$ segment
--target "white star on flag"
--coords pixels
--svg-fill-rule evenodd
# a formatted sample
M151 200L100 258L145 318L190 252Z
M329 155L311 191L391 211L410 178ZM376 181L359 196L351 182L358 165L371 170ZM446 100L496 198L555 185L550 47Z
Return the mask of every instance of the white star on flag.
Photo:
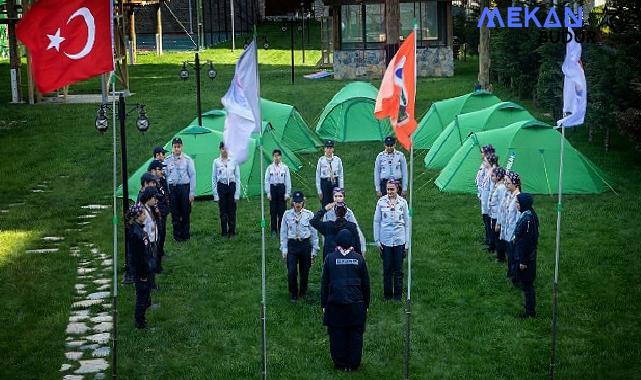
M64 37L60 36L60 28L58 28L55 35L53 35L47 34L47 35L50 40L50 42L46 50L50 50L51 48L55 48L59 53L60 49L60 43L62 43L65 39Z

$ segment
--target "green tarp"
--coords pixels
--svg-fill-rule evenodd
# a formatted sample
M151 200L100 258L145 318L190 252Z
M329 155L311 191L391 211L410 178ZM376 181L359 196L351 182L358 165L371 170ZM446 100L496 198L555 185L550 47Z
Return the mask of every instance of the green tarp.
M378 90L370 84L365 82L352 82L342 88L323 109L315 128L316 132L321 139L330 139L341 142L372 141L383 141L385 137L393 133L388 119L379 120L374 117L374 108Z
M452 122L457 115L480 110L497 103L502 102L499 98L490 93L483 91L479 91L433 103L427 112L420 121L413 136L414 149L430 149L433 143L442 131Z
M476 193L475 178L481 162L480 155L480 147L489 144L493 145L499 158L499 164L504 167L512 155L513 163L511 170L515 171L521 176L522 191L540 194L556 194L558 190L561 134L551 126L536 120L516 122L504 128L472 134L452 158L435 181L436 185L443 191L452 192ZM563 194L585 194L600 193L611 189L605 177L595 165L566 141L565 144Z
M322 145L321 141L309 127L295 107L291 105L276 102L262 98L261 101L261 116L264 121L270 122L273 127L276 138L294 152L310 153L317 152Z
M183 142L183 152L194 160L196 172L196 196L212 196L211 172L213 161L219 154L219 144L223 139L223 133L206 128L191 126L177 133L174 137L180 137ZM255 139L250 139L248 159L240 166L241 174L241 196L245 197L259 195L262 187L263 175L260 170L260 150ZM140 167L136 171L128 180L129 192L129 198L134 201L140 188L140 178L146 170L151 158ZM269 154L263 156L265 169L270 163ZM173 137L164 146L166 150L171 151L171 144ZM122 197L122 190L120 186L117 194Z
M277 149L281 150L283 162L290 167L291 170L296 171L300 170L302 167L302 162L288 146L281 143L277 137L277 133L272 124L265 121L263 121L263 141L265 153L271 157L273 150ZM225 111L221 110L212 110L202 115L203 127L211 129L222 133L224 130L224 122L226 115ZM195 118L190 124L190 126L197 126L199 121ZM260 139L260 134L252 134L252 138L256 140Z
M484 131L501 128L519 121L531 120L535 119L529 112L519 105L511 102L502 102L478 111L458 115L437 138L424 159L425 167L432 169L440 169L446 166L449 161L456 152L471 133Z

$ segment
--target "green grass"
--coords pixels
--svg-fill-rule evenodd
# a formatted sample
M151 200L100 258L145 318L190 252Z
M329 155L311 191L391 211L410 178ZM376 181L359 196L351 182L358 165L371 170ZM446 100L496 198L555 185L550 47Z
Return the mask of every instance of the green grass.
M78 241L94 241L104 252L111 252L111 218L105 212L86 231L74 236L67 234L83 203L109 203L111 188L111 137L94 132L95 105L9 105L6 86L0 94L0 138L4 153L0 169L0 206L17 201L27 202L0 216L0 358L0 378L55 378L64 359L64 333L74 292L76 260L65 252ZM506 282L503 268L494 263L479 247L482 229L475 196L440 193L430 182L438 173L422 169L422 154L416 154L414 237L412 363L413 378L545 378L550 348L551 282L553 276L556 211L554 197L536 196L535 203L541 222L538 281L538 319L525 321L516 319L523 296ZM260 368L260 260L259 199L252 198L239 202L239 238L230 242L219 238L217 206L209 199L196 202L192 216L192 240L181 245L169 241L165 273L158 280L161 290L152 295L161 308L148 313L151 329L142 333L133 328L133 288L122 288L119 300L119 371L121 378L256 378ZM587 142L586 130L569 133L570 141L614 179L618 193L564 197L559 308L558 378L639 378L641 358L639 233L641 167L638 156L617 141L609 154ZM274 239L268 240L267 259L269 373L272 378L348 378L332 370L326 332L322 325L319 301L320 262L312 267L309 299L292 306L287 299L286 271ZM194 82L182 83L177 76L182 61L191 57L190 53L174 53L158 58L151 54L139 56L139 64L131 68L131 88L135 94L127 101L145 103L153 126L144 136L134 131L133 120L128 121L130 171L147 158L153 146L166 141L195 117ZM362 369L349 378L401 378L403 366L404 313L401 304L382 302L382 265L377 253L367 255L373 290ZM285 43L274 38L274 50L260 51L262 96L295 105L311 126L325 104L346 82L328 80L310 81L298 77L295 87L289 84L289 54ZM378 143L338 144L336 151L345 163L348 205L354 210L368 239L372 236L371 222L375 201L372 176L373 160L382 147ZM416 113L427 110L430 102L468 92L476 81L476 61L458 64L455 78L419 78ZM216 81L203 80L204 109L218 107L231 78L237 53L224 47L203 52L203 59L213 59L220 73ZM39 237L54 234L67 235L60 254L28 256L23 248L37 246ZM302 155L305 167L293 186L309 194L309 209L316 210L312 175L317 155ZM96 80L71 87L77 93L98 92ZM45 179L54 191L37 196L28 191ZM515 99L502 89L496 89L502 99L520 102L541 117L542 113L528 102ZM8 64L0 63L0 83L8 83ZM311 65L297 67L298 74L315 71Z

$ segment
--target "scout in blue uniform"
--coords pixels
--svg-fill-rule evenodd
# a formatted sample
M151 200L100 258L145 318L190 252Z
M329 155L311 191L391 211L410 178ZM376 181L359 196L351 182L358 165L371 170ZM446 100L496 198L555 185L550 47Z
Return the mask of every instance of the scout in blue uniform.
M292 198L292 208L286 211L283 216L280 234L280 247L283 259L287 261L288 275L288 287L290 295L290 299L293 303L299 298L305 297L308 287L308 282L309 270L313 261L319 249L317 231L311 226L310 222L314 216L311 211L304 209L304 196L302 192L298 191L293 193ZM300 274L300 286L298 280L299 272Z
M483 209L483 197L486 186L489 180L488 173L486 165L486 155L494 154L495 150L493 146L490 144L482 147L480 152L481 162L480 167L478 171L476 176L477 196L481 204L481 210ZM482 212L481 212L484 228L485 234L484 241L484 245L489 246L489 234L487 228L486 218Z
M483 181L481 191L481 198L480 200L482 217L484 224L485 240L487 243L487 248L488 252L492 252L494 250L492 236L490 216L489 197L494 185L491 179L492 168L498 164L498 157L491 153L486 153L484 161L484 169L485 173L483 177Z
M146 214L142 204L138 203L130 207L127 216L128 232L128 251L130 255L130 270L135 284L136 294L135 311L134 315L135 327L139 329L147 328L145 314L146 310L151 304L150 293L151 289L149 280L150 270L147 259L149 255L149 242L148 237L144 229L144 225Z
M151 288L156 290L155 274L157 273L158 257L158 240L159 236L158 221L161 217L157 207L157 190L155 186L149 186L142 191L139 201L143 205L143 209L146 215L144 226L149 242L149 247L150 257L148 258L149 266L151 272L149 276Z
M219 144L220 156L213 161L212 166L212 190L215 202L218 202L222 236L231 237L236 235L236 216L237 202L240 197L240 169L238 164L233 158L229 156L223 142Z
M400 301L402 296L403 280L402 263L409 245L409 229L410 225L408 204L401 196L397 194L398 188L398 184L394 181L388 181L387 186L387 195L383 196L378 200L374 216L373 228L375 241L380 250L383 261L384 291L384 296L385 300L394 299Z
M505 197L507 190L504 183L505 169L498 167L494 167L491 178L495 185L494 186L489 198L490 218L491 225L492 241L495 247L496 253L496 262L505 262L505 247L503 243L500 239L500 230L499 223L501 212L501 204Z
M336 369L347 371L357 370L361 362L363 343L363 336L370 300L370 282L366 263L363 257L353 250L354 240L352 233L345 229L340 231L336 237L337 248L325 258L321 281L321 306L323 310L323 322L327 327L330 340L330 352Z
M325 152L324 156L320 157L317 164L316 173L316 188L322 207L332 202L333 194L333 189L336 187L344 188L344 172L342 162L340 158L334 155L334 141L330 140L325 140Z
M153 160L148 167L148 172L156 177L156 187L158 192L156 196L157 202L157 208L160 214L160 218L157 220L159 233L157 250L158 252L157 273L162 273L162 259L165 255L165 249L164 249L166 234L166 224L170 209L169 201L168 186L164 176L162 160Z
M345 217L347 208L343 202L336 202L329 204L317 212L310 223L316 229L324 236L323 260L336 249L336 236L341 230L345 229L351 232L353 236L358 236L358 226L353 222L347 221ZM337 219L333 221L322 221L325 214L330 209L334 210ZM361 245L359 239L356 239L353 247L355 252L362 255Z
M405 189L407 189L408 174L407 167L407 162L403 153L395 150L396 138L389 136L384 139L385 148L384 151L380 152L376 158L374 172L374 183L377 196L386 195L386 184L389 179L394 179L400 182L400 194L405 197Z
M326 211L322 219L323 222L336 221L337 217L335 210L335 205L341 203L345 203L345 192L343 188L337 187L333 191L333 202L331 207L324 206ZM346 207L345 221L355 223L358 233L358 239L360 242L360 249L359 253L365 256L367 247L366 240L353 211L348 207Z
M521 184L520 176L516 172L510 171L506 176L506 186L508 193L504 202L504 214L500 237L507 242L506 245L506 251L508 270L507 274L511 279L516 287L518 283L518 279L516 275L517 265L514 256L513 244L514 232L520 213L516 204L516 198L520 192Z
M282 152L278 149L273 150L273 163L267 167L264 179L264 190L270 202L270 224L272 237L278 233L286 207L286 201L289 199L291 191L291 178L289 168L281 160Z
M537 251L539 232L539 222L537 214L532 207L533 203L533 197L528 193L519 193L517 196L517 206L521 214L514 230L514 254L513 254L517 269L517 278L524 293L525 303L525 312L520 315L521 318L534 318L536 314L535 308L536 304L535 297L535 290L533 284L536 277L536 267Z
M195 198L196 184L196 172L193 160L188 156L182 153L183 143L181 138L174 138L172 141L172 155L165 159L165 168L170 195L170 201L173 229L173 237L178 242L190 239L190 217L192 204Z

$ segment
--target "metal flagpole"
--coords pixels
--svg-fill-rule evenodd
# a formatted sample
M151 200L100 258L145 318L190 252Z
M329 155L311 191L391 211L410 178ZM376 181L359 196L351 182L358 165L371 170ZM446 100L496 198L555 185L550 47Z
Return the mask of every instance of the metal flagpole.
M549 368L549 375L550 379L555 379L555 373L556 340L557 330L558 304L558 282L559 272L560 250L560 231L561 223L563 178L564 156L565 128L562 123L560 126L561 130L560 160L559 173L559 185L557 209L556 238L555 261L555 269L553 285L553 300L551 338L551 350Z
M409 186L409 224L408 261L408 276L407 295L405 315L406 315L405 348L404 379L409 379L410 375L410 360L411 338L411 295L412 273L412 244L413 214L413 192L414 156L413 135L410 135L410 163ZM416 57L416 43L417 25L415 20L414 25L414 57ZM416 64L416 60L414 60L414 97L416 93L416 79L417 75Z
M232 41L232 51L235 51L235 23L234 4L234 0L230 0L230 13L231 23L232 33L231 37Z
M261 378L266 380L267 376L267 345L266 322L266 253L265 242L266 226L264 201L265 196L261 179L260 184L261 192L261 313L262 336L261 343L262 355ZM255 48L256 70L258 110L258 122L260 125L260 173L259 180L264 174L264 153L263 136L262 119L260 89L260 78L258 70L258 65L256 33L256 26L254 23L254 40Z
M118 290L118 237L118 233L117 186L118 179L117 162L116 116L115 86L116 84L115 48L114 15L114 3L111 3L110 15L111 19L112 57L113 71L111 72L112 90L112 135L113 157L112 165L113 169L113 191L112 206L113 214L112 218L113 250L112 257L113 279L113 304L112 321L113 325L112 344L112 379L117 379L117 336L118 330L117 326L118 320L117 302ZM129 196L123 192L123 197Z

